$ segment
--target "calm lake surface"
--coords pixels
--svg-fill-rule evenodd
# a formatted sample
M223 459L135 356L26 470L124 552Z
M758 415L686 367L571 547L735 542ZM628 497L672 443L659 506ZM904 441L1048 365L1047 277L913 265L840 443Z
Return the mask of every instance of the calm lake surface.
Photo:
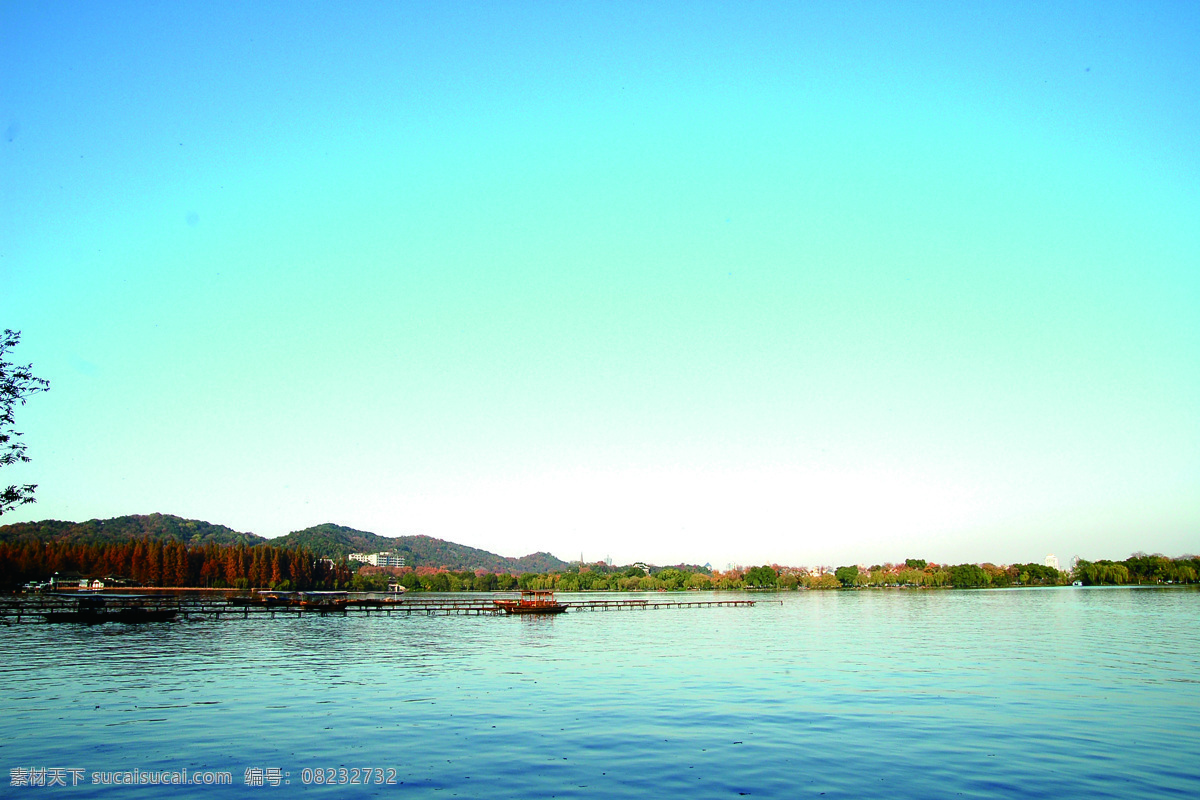
M6 797L51 793L70 797L236 796L545 798L748 797L1200 797L1200 592L1183 588L1064 588L980 591L863 591L736 595L765 601L754 607L567 614L556 617L315 617L88 626L15 625L0 628L0 753ZM233 773L232 787L115 787L90 784L92 771L219 770ZM395 769L397 785L341 786L302 785L303 770L336 767ZM12 788L11 769L82 768L86 781L73 788ZM279 768L291 782L286 788L244 786L247 768ZM712 599L719 595L688 593L685 599Z

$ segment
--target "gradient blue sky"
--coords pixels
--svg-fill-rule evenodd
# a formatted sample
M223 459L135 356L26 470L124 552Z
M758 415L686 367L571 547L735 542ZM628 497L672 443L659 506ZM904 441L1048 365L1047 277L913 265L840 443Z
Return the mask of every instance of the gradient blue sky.
M0 480L39 483L38 503L4 515L3 522L167 512L273 536L328 520L385 535L423 533L514 556L535 550L620 561L829 564L905 559L1018 561L1200 550L1200 5L1193 3L351 3L2 3L0 13L0 326L23 331L16 357L53 383L17 416L34 463L5 469Z

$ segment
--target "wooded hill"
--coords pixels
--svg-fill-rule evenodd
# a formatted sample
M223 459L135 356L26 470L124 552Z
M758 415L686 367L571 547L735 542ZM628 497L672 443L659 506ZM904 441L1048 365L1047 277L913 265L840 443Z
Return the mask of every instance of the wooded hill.
M272 546L293 549L305 548L320 556L340 559L354 552L371 553L385 551L394 551L404 556L407 565L438 567L454 570L470 570L483 569L493 572L511 572L515 573L559 571L566 569L570 565L548 553L540 552L517 558L505 557L483 550L423 535L413 535L390 538L342 526L325 523L270 540Z
M273 539L236 531L224 526L157 513L82 522L49 520L0 526L0 542L18 544L32 541L95 545L124 543L129 541L178 542L194 547L208 544L253 546L264 545L291 550L307 549L316 556L341 560L353 552L395 551L405 556L407 565L462 570L482 569L494 572L539 573L565 570L569 564L545 552L513 558L427 536L417 535L390 538L329 523L314 526Z
M75 522L52 520L12 524L0 526L0 543L22 543L32 541L95 545L104 544L117 544L145 539L159 542L176 541L192 546L197 546L212 543L223 546L234 545L254 546L266 542L266 538L250 533L241 533L224 526L157 513L148 515L130 515L104 520L93 519L85 522Z

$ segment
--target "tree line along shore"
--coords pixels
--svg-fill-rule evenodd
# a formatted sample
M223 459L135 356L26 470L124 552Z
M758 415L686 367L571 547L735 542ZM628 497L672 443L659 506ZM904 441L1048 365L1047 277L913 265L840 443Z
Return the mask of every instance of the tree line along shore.
M916 558L864 567L857 565L813 569L775 565L735 567L722 571L691 565L668 566L587 564L575 563L561 570L519 573L484 570L458 570L435 566L375 567L316 555L311 550L259 545L186 544L178 541L146 539L116 543L0 542L0 590L9 591L49 581L54 575L94 579L111 586L250 589L384 591L396 583L409 591L445 592L550 589L559 591L820 590L859 588L995 588L1026 586L1160 584L1194 584L1200 574L1200 557L1135 554L1122 561L1078 561L1070 571L1034 563L1002 565L988 563L943 565Z

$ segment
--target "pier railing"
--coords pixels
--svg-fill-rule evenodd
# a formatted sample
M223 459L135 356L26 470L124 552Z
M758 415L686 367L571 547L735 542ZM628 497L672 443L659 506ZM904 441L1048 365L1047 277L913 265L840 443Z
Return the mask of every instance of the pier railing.
M214 596L164 595L119 595L64 593L7 596L0 598L0 624L76 621L93 623L112 621L129 622L177 619L255 619L312 615L399 616L426 615L466 615L487 616L504 614L492 596L454 598L413 595L397 597L350 597L345 599L306 601ZM570 611L639 611L671 609L754 606L756 601L728 599L709 600L663 599L638 599L562 601Z

